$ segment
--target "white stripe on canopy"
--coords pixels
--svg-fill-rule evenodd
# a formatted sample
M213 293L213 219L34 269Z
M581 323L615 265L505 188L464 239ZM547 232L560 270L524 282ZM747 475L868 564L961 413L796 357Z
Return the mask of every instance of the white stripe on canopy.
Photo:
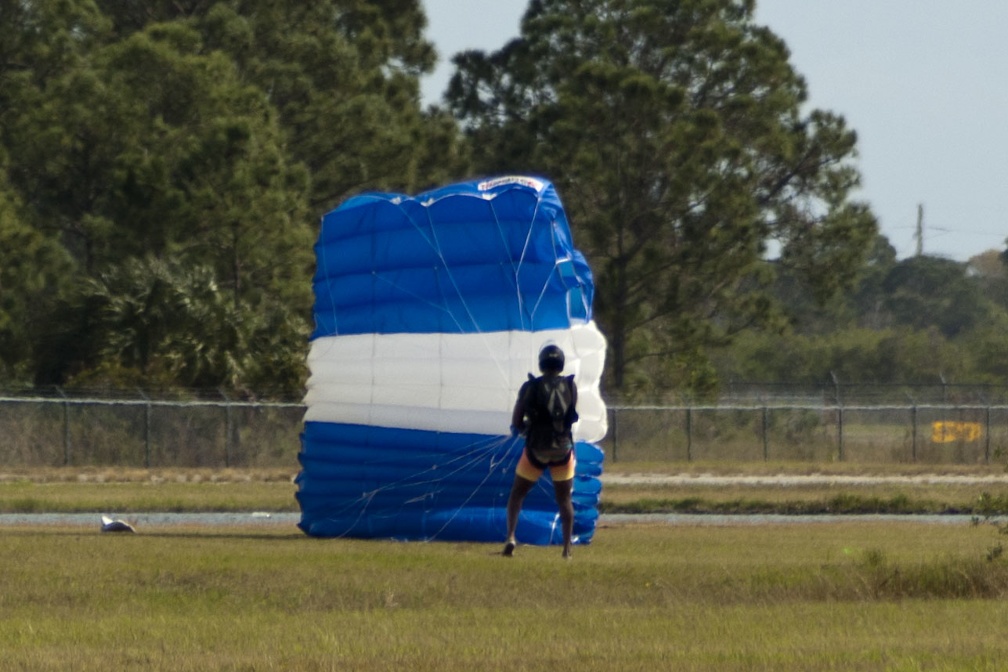
M532 332L514 331L461 334L434 333L416 334L367 334L323 337L313 340L308 358L310 376L307 385L305 420L448 432L503 435L508 432L511 411L518 391L530 372L538 375L537 356L542 346L551 341L563 349L566 359L564 374L574 374L579 393L578 410L581 419L574 427L575 440L591 442L602 440L607 430L606 410L599 388L607 342L593 321L567 329Z

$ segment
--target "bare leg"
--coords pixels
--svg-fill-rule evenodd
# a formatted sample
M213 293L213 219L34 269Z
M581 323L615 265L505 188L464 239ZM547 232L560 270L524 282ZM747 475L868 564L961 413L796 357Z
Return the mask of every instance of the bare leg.
M535 484L535 482L517 475L516 474L507 505L507 540L502 554L506 556L511 556L516 545L516 539L515 535L520 511L525 497Z
M562 524L563 540L563 558L570 558L572 554L572 536L574 513L573 509L572 496L573 479L562 481L554 483L554 489Z

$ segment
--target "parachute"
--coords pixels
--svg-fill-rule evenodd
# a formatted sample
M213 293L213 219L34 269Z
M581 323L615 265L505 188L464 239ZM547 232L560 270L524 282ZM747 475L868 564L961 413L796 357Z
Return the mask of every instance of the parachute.
M507 176L455 184L414 196L371 192L351 198L324 216L316 246L314 324L308 359L309 374L296 496L302 511L299 527L310 536L469 541L505 541L506 504L524 440L509 435L510 415L519 389L535 366L538 349L549 340L566 353L565 374L574 374L579 390L579 422L573 427L577 465L573 491L576 544L589 542L597 524L603 453L595 444L606 434L606 410L599 389L607 343L592 319L593 277L583 255L574 248L566 216L554 186L547 180L524 176ZM519 542L544 545L563 541L559 517L548 473L526 498L516 531Z

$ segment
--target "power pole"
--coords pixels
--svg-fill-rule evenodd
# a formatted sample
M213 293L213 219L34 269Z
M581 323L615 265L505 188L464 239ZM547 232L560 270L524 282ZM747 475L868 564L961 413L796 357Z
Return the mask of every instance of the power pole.
M923 255L923 204L918 204L917 213L917 221L915 239L916 237L916 256L919 257Z

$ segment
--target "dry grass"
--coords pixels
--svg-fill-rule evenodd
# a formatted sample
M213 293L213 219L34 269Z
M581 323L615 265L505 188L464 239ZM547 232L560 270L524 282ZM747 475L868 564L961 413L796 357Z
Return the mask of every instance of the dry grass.
M615 474L680 474L745 475L749 476L782 475L900 476L943 475L978 476L1008 476L1008 469L1004 463L979 464L961 464L947 463L931 464L900 462L848 462L832 461L821 462L760 460L750 461L712 460L687 462L666 460L644 461L620 461L606 460L604 472Z
M742 463L712 462L689 463L675 462L618 462L606 464L605 474L623 476L688 476L665 484L656 479L634 484L609 483L603 490L602 507L608 511L647 511L831 513L1008 513L1008 475L1003 465L929 465L890 463L869 464L851 463L752 462ZM780 484L755 481L713 486L699 476L721 476L768 477L816 476L827 477L811 482L784 478ZM962 481L928 482L927 476L962 477ZM898 483L872 481L874 477L906 480ZM831 483L828 477L841 477ZM987 498L981 506L981 497Z
M204 468L158 468L150 469L131 467L106 466L102 467L34 467L10 468L0 471L0 484L24 482L39 483L79 483L83 484L124 483L147 483L151 484L176 483L271 483L280 482L291 483L298 469L270 468L218 469Z
M122 513L164 512L253 511L297 512L295 470L273 469L180 469L51 468L26 470L10 470L0 473L0 513L116 511ZM985 513L1008 513L1008 482L948 483L909 482L900 484L832 483L772 485L764 484L711 485L689 480L675 483L606 484L602 496L602 510L612 512L682 511L705 512L807 512L977 513L981 495L987 495ZM770 475L915 476L935 473L958 476L1006 476L1003 467L950 465L938 470L916 465L814 465L758 462L731 465L720 463L618 463L606 465L606 475L646 474L727 475L765 476Z
M812 485L738 485L731 487L696 484L692 485L638 485L634 486L610 485L603 490L601 509L608 512L644 512L793 513L918 513L941 514L1008 513L1008 484L967 484L843 485L830 484ZM982 509L981 497L986 495L988 506Z
M116 511L122 513L153 512L260 511L296 511L294 474L284 470L234 470L184 469L158 470L130 469L72 469L31 470L3 473L0 477L0 513Z

